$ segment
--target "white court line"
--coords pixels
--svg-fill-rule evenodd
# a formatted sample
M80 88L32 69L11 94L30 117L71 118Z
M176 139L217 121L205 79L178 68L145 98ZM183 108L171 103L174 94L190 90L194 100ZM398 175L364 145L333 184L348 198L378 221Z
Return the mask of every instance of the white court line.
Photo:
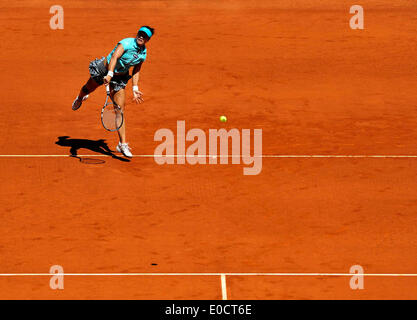
M227 295L226 277L226 275L225 274L221 274L221 282L222 296L222 300L228 300Z
M277 155L256 155L250 156L257 158L417 158L417 155L281 155L275 154ZM242 155L159 155L142 154L138 155L133 155L133 157L144 158L148 158L152 157L156 158L161 157L189 157L187 158L193 157L204 158L208 157L217 158L223 158L242 157ZM53 155L51 154L27 155L19 154L21 155L8 155L2 154L0 158L40 158L57 157L70 158L73 156L60 154ZM98 154L84 154L80 155L77 155L77 157L111 157L110 155Z
M290 276L312 276L316 277L323 276L339 276L337 277L345 276L349 277L356 276L389 277L417 277L417 273L362 273L364 274L358 273L0 273L0 277L31 276L221 276Z

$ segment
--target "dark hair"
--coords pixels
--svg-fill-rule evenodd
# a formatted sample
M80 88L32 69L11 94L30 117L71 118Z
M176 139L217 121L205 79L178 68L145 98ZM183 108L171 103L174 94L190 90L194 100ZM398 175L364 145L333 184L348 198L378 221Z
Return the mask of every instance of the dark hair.
M138 31L137 35L138 36L136 37L141 36L145 39L148 40L150 39L148 35L144 32L142 31ZM145 27L146 28L150 30L152 34L153 36L155 32L155 29L151 27L147 26L142 26L141 28Z

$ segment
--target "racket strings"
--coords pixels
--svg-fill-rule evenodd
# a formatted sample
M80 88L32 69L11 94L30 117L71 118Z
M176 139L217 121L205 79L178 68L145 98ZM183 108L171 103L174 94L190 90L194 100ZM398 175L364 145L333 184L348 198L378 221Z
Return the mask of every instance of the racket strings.
M122 126L123 120L123 115L121 109L113 104L110 104L103 108L102 113L102 122L104 127L108 130L113 131L117 130Z

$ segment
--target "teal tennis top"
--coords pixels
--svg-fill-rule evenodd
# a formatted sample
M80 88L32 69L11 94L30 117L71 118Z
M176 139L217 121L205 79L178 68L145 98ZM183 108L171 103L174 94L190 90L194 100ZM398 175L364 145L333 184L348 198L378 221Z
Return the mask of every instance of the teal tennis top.
M130 67L138 64L141 62L145 61L147 53L146 47L140 48L137 43L136 38L125 38L117 43L115 47L107 57L107 62L110 63L111 58L117 47L120 44L124 47L124 52L117 62L114 72L119 73L124 73L128 72Z

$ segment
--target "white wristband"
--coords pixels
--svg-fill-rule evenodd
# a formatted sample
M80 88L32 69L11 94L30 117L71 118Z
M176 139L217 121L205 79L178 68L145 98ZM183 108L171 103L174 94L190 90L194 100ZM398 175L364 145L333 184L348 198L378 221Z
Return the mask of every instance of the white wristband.
M138 86L133 86L133 91L139 91Z
M114 73L114 72L109 70L107 74L107 76L113 77Z

